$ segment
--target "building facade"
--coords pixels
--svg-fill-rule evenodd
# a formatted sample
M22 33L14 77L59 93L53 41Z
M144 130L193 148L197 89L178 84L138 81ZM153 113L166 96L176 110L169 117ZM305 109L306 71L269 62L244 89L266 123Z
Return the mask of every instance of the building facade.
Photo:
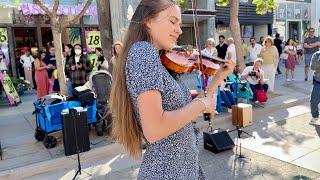
M0 44L1 48L5 53L5 55L10 61L9 73L14 76L21 76L18 69L21 64L19 64L20 57L22 52L20 51L25 47L30 48L32 55L35 55L40 48L45 48L48 50L52 43L53 39L50 25L50 21L48 17L39 7L34 4L33 0L0 0ZM73 26L66 28L62 34L63 35L62 40L64 44L81 44L89 51L95 37L89 37L97 35L99 33L98 24L98 20L95 2L94 1L83 18ZM72 18L81 11L83 4L87 1L71 0L64 0L60 2L58 13L63 14L62 18L66 18L68 19ZM45 0L44 3L52 7L54 3L54 0Z
M286 41L289 37L299 42L302 42L306 34L308 28L311 27L317 29L319 28L315 27L316 23L311 21L311 17L315 17L315 10L316 6L311 5L319 0L279 0L278 3L279 5L274 14L275 19L273 27L274 31L278 32L282 39Z
M9 73L14 76L22 76L19 70L21 65L19 62L23 47L30 48L32 55L36 55L39 49L45 48L48 50L51 45L53 40L49 17L36 5L33 0L0 0L0 47L5 53L5 55L10 61ZM84 17L74 25L65 29L62 33L62 40L64 44L81 44L89 53L92 49L94 40L100 37L96 5L94 0ZM112 25L113 42L123 40L132 16L140 0L110 0L111 21ZM71 19L80 12L86 0L65 0L60 1L59 12L62 18ZM182 14L183 23L182 28L184 33L179 40L179 44L184 45L188 44L195 45L195 40L193 22L193 17L189 14ZM199 21L201 38L200 42L203 46L208 38L214 36L215 20L212 15L200 15ZM214 0L200 0L197 8L209 10L214 10ZM55 0L44 0L44 4L52 7ZM190 0L187 8L191 8ZM100 40L98 44L100 45Z
M320 1L318 0L312 0L311 3L311 26L315 28L317 36L319 36L320 38Z
M268 35L272 35L273 13L268 13L264 15L260 15L256 13L256 6L252 4L252 0L240 0L239 5L239 13L238 17L241 28L241 34L242 38L248 42L250 37L256 37L257 41L259 41L260 37L265 37ZM217 40L219 35L223 35L227 38L232 36L229 28L230 18L230 6L222 7L216 6L215 8L217 12L216 19L216 38Z
M127 31L127 29L133 14L140 1L141 0L110 0L111 13L112 25L112 32L114 41L123 40ZM187 9L192 9L191 0L187 0L186 7L182 8L182 27L183 33L179 39L179 45L187 45L189 44L195 46L195 35L194 30L193 17L189 10L188 14L186 10ZM215 22L214 17L212 12L205 15L199 15L200 42L202 47L203 47L209 37L214 37ZM214 11L214 0L199 0L198 5L199 11L203 10L208 11Z

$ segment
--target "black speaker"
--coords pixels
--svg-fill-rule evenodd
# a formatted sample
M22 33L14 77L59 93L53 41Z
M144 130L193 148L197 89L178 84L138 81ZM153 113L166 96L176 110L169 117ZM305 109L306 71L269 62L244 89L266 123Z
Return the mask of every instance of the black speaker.
M85 152L90 150L89 132L89 128L87 122L87 114L86 110L76 109L70 109L68 113L68 111L64 111L61 115L62 116L63 126L62 130L63 134L63 142L65 151L65 155L67 156L75 154L79 151L79 153L81 152Z
M213 132L215 133L209 132L203 132L204 145L204 149L208 150L214 153L218 153L227 150L232 149L235 145L233 141L229 135L226 131L222 131L218 132Z

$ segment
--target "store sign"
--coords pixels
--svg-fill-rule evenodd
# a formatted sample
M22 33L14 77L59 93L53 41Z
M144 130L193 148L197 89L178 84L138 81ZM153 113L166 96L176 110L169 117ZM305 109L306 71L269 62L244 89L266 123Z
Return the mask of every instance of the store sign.
M0 28L0 49L4 54L4 55L7 60L10 60L9 55L8 41L8 37L7 28Z
M100 47L101 47L101 44L100 31L85 31L85 35L87 48L87 52L91 52L95 50L95 48Z
M14 105L20 102L20 99L18 93L17 93L15 88L8 74L0 72L0 81L2 84L8 99L10 104L13 105Z
M3 44L8 44L8 39L7 28L0 28L0 44L5 45Z
M75 16L79 14L85 5L86 4L82 4L78 5L61 5L58 7L57 14L60 15L71 15ZM38 15L40 14L45 15L46 13L42 10L40 6L36 5L37 4L22 3L19 7L24 15ZM97 14L97 10L95 6L89 6L89 7L86 12L85 15L90 16L96 16ZM47 6L49 9L50 10L54 9L52 5L49 6Z

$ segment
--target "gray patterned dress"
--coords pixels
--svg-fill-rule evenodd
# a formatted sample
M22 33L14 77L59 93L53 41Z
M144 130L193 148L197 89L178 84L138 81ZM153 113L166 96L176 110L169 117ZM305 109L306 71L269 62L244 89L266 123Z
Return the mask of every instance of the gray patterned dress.
M165 111L172 111L181 108L191 101L191 95L187 89L179 78L175 78L169 74L165 67L161 63L157 49L151 44L145 41L141 41L132 45L127 56L126 69L126 74L127 86L137 119L140 121L140 118L137 103L137 98L139 94L149 90L158 90L161 92L162 100L162 106ZM147 143L145 153L140 168L138 179L178 179L187 180L204 179L202 171L199 165L198 152L198 143L197 134L193 124L189 123L185 127L163 139L151 144Z

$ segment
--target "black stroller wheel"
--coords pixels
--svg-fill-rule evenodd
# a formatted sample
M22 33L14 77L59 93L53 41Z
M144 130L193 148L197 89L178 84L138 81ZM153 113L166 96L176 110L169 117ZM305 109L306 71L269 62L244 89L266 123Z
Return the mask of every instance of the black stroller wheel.
M101 121L97 123L95 129L96 127L96 132L98 136L103 136L103 122Z
M39 128L36 128L34 136L37 141L43 141L45 137L45 132L38 127Z
M44 139L43 144L44 142L44 146L48 149L53 148L56 146L57 142L56 138L53 136L46 136Z

